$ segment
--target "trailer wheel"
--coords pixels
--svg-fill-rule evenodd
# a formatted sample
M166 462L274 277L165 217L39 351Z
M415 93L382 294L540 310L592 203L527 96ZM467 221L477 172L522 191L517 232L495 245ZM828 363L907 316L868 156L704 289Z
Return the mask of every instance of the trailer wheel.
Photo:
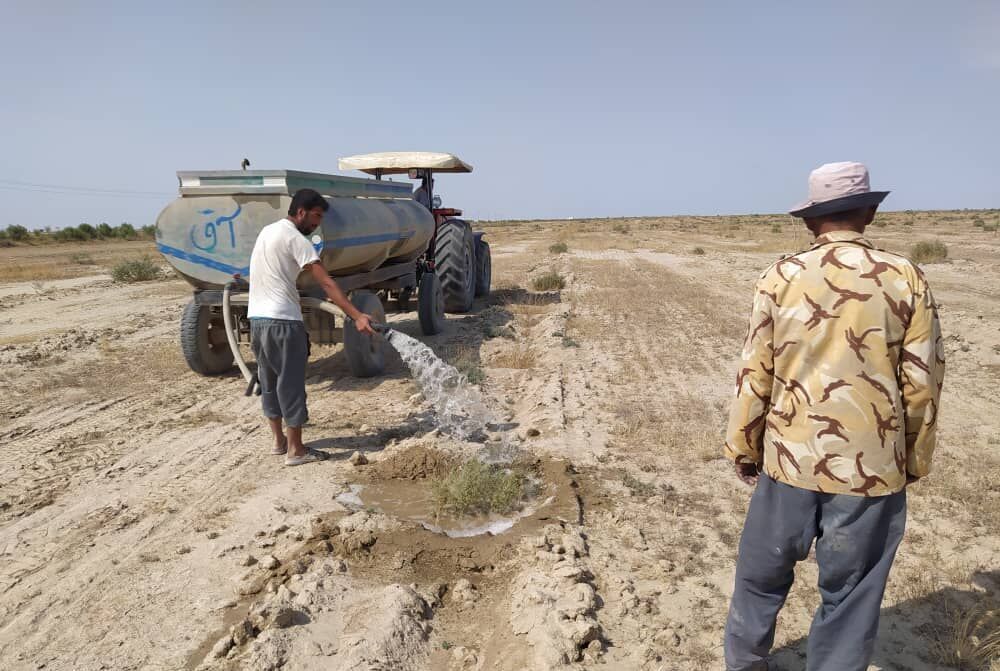
M384 338L378 335L372 336L358 331L353 320L346 318L343 330L343 341L348 364L353 375L357 377L371 377L382 374L385 368L384 351ZM359 311L370 316L376 322L385 323L385 313L382 303L376 295L369 291L356 291L351 293L351 302Z
M444 311L444 298L441 284L435 272L425 271L421 277L418 292L418 315L423 335L436 335L444 329L445 320Z
M467 222L457 219L449 219L441 224L437 232L435 261L444 296L444 309L449 312L465 313L471 308L475 293L476 285L475 243L471 228Z
M491 255L489 243L479 238L476 243L476 266L475 289L475 296L478 297L488 295L490 291L491 279Z
M193 372L203 375L218 375L228 371L233 367L234 357L226 337L224 321L221 314L212 314L210 307L206 305L198 305L193 298L185 307L182 314L180 339L182 352L187 363Z

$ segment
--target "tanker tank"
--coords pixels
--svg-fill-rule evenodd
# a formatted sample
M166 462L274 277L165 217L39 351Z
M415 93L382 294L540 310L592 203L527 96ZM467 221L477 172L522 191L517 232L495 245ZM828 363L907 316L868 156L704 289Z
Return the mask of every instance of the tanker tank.
M405 183L287 170L257 170L253 171L222 171L178 172L180 195L161 212L156 221L156 245L168 263L195 288L201 290L220 289L237 274L247 279L251 253L258 234L263 227L286 216L291 197L298 189L310 187L325 196L330 206L320 226L310 238L327 272L334 277L365 273L387 265L415 261L426 249L435 229L434 217L427 209L413 200L410 186ZM298 278L299 289L308 289L313 282L307 272Z

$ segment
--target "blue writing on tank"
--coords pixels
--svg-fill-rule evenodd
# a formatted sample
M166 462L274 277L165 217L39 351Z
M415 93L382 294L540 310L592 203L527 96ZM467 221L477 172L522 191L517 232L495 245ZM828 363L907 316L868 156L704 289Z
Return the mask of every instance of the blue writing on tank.
M199 225L192 225L190 232L190 241L193 247L205 252L214 252L219 242L219 234L217 229L221 226L228 225L230 248L235 248L236 244L234 222L241 212L242 206L238 205L236 211L230 215L219 216L213 221L204 222L202 236L205 244L200 244L196 238L196 231ZM205 216L213 214L214 210L202 210L198 212Z

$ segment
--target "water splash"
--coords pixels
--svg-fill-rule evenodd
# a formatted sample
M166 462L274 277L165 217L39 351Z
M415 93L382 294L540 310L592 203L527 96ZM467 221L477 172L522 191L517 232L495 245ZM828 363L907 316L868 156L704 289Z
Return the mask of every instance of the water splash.
M507 433L498 434L494 432L500 425L497 417L487 406L478 388L454 367L437 357L431 348L410 336L393 330L386 334L387 341L397 350L411 372L424 397L433 407L437 425L444 432L464 441L485 442L478 458L487 463L509 463L517 455L518 447Z

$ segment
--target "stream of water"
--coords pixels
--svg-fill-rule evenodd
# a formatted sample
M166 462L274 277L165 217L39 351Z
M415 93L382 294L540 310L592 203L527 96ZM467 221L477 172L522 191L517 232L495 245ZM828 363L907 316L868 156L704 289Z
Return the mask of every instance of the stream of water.
M438 357L429 346L405 334L392 330L386 334L386 339L398 352L410 370L423 395L433 408L437 426L444 432L461 440L480 442L487 438L489 431L500 426L498 418L487 406L477 386L473 384L458 370ZM493 434L494 439L485 443L480 459L488 463L510 463L517 451L517 446L505 431L498 437Z

